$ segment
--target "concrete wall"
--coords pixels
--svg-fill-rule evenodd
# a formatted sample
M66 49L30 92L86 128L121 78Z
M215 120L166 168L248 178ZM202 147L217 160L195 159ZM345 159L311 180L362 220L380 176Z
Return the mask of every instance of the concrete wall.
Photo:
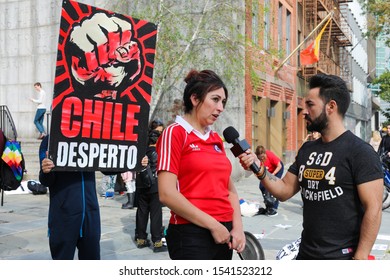
M60 16L60 9L61 1L35 0L20 1L4 0L0 2L0 104L8 106L13 117L19 136L19 138L37 136L38 132L33 123L36 107L29 99L34 93L33 83L37 82L41 82L47 93L51 94L53 87L53 82L57 40L58 40L58 24Z

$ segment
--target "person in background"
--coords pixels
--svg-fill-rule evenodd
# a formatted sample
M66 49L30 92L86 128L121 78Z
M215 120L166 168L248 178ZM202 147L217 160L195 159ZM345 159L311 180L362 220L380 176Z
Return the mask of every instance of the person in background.
M379 131L376 130L372 132L372 136L369 143L370 143L370 144L374 149L377 153L379 150L379 148L382 138Z
M163 235L162 230L163 226L162 205L159 199L157 175L157 160L156 143L163 129L163 123L159 120L155 120L151 123L148 138L148 146L146 153L147 160L143 162L143 166L150 168L151 172L150 175L154 177L149 179L151 184L146 187L141 175L136 175L136 181L138 205L136 215L136 242L138 248L150 247L150 242L147 238L147 227L150 214L150 225L151 239L153 243L153 251L154 253L166 251L166 247L163 244L162 239Z
M101 226L99 206L96 191L96 187L95 172L71 171L52 171L55 163L47 157L48 141L49 137L45 136L40 146L39 150L40 166L39 180L43 185L48 186L49 190L50 200L48 218L48 228L49 244L51 255L54 260L70 260L74 259L76 248L78 249L78 260L100 260L100 246Z
M386 133L382 138L378 149L378 153L381 155L386 154L389 156L390 156L390 123L386 128Z
M136 187L135 183L136 181L135 176L136 176L134 171L126 171L128 172L121 173L121 176L125 185L126 189L126 193L128 200L126 203L122 204L122 209L133 209L135 206L135 195Z
M228 90L218 75L210 70L197 71L192 69L187 75L185 79L186 84L183 96L184 115L176 117L175 122L167 127L163 132L157 143L158 163L158 176L159 194L161 202L171 210L171 215L166 237L170 259L196 259L200 260L213 259L232 260L232 249L242 252L245 247L245 237L241 217L238 194L231 178L232 166L225 152L221 136L210 128L222 114L228 97Z
M350 103L350 93L345 82L339 76L320 74L312 76L309 82L309 91L305 99L305 118L308 131L317 131L321 133L321 139L305 142L299 150L294 163L290 166L288 171L282 179L278 178L267 170L254 153L249 149L239 156L241 165L247 169L254 163L261 167L258 176L264 186L269 192L280 200L285 201L300 192L303 203L303 228L297 260L322 259L344 260L353 259L368 259L380 227L382 214L383 174L379 157L370 145L345 128L344 123L344 118Z
M309 141L313 141L318 139L322 136L321 135L319 132L314 131L309 133L308 133L304 141L304 142Z
M44 116L46 112L46 106L45 104L46 94L41 85L41 83L37 82L33 85L37 93L36 98L31 97L30 100L35 103L37 104L36 115L35 113L34 123L36 127L40 134L39 133L38 139L42 140L46 135L45 130L43 125L44 117Z
M388 132L386 125L385 127L382 127L381 131L380 129L380 133L382 138L386 135L387 135L387 130Z
M162 120L159 118L158 118L154 119L154 120L150 122L149 127L149 132L153 130L157 130L161 132L162 132L163 128L164 128L164 124Z
M275 155L272 151L266 149L260 145L256 147L255 153L258 158L271 174L275 175L276 177L281 178L283 174L284 170L284 165L280 158ZM277 210L279 205L279 201L268 192L264 187L260 180L259 187L262 193L264 199L264 203L267 208L260 208L258 214L265 214L270 217L278 215Z

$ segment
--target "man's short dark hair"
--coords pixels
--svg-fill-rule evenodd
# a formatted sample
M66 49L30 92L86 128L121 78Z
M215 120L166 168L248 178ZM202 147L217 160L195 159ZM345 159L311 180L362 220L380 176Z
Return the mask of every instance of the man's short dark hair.
M343 117L348 109L350 102L351 98L350 97L350 93L348 89L345 81L341 78L335 75L317 74L310 79L309 84L310 89L316 88L320 88L319 95L326 103L332 100L336 102L338 106L338 111Z

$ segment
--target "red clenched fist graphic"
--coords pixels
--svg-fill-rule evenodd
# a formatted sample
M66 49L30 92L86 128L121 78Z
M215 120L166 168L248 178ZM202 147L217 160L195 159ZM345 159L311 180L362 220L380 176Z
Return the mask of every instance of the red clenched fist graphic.
M132 40L133 35L132 28L130 23L116 16L109 16L104 13L97 13L90 18L85 20L79 25L74 27L70 35L70 42L77 46L78 52L72 52L71 65L71 70L72 74L77 81L83 85L88 81L93 79L93 82L101 82L111 86L118 87L124 80L133 80L136 76L140 74L141 69L140 50L137 42Z

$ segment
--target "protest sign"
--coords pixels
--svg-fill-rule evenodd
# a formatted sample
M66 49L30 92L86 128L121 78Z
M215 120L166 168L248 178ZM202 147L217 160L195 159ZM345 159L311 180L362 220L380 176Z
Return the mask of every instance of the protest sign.
M153 23L72 1L64 0L62 7L57 56L50 136L49 155L58 170L115 171L139 170L141 160L146 150L149 114L151 98L157 28Z

